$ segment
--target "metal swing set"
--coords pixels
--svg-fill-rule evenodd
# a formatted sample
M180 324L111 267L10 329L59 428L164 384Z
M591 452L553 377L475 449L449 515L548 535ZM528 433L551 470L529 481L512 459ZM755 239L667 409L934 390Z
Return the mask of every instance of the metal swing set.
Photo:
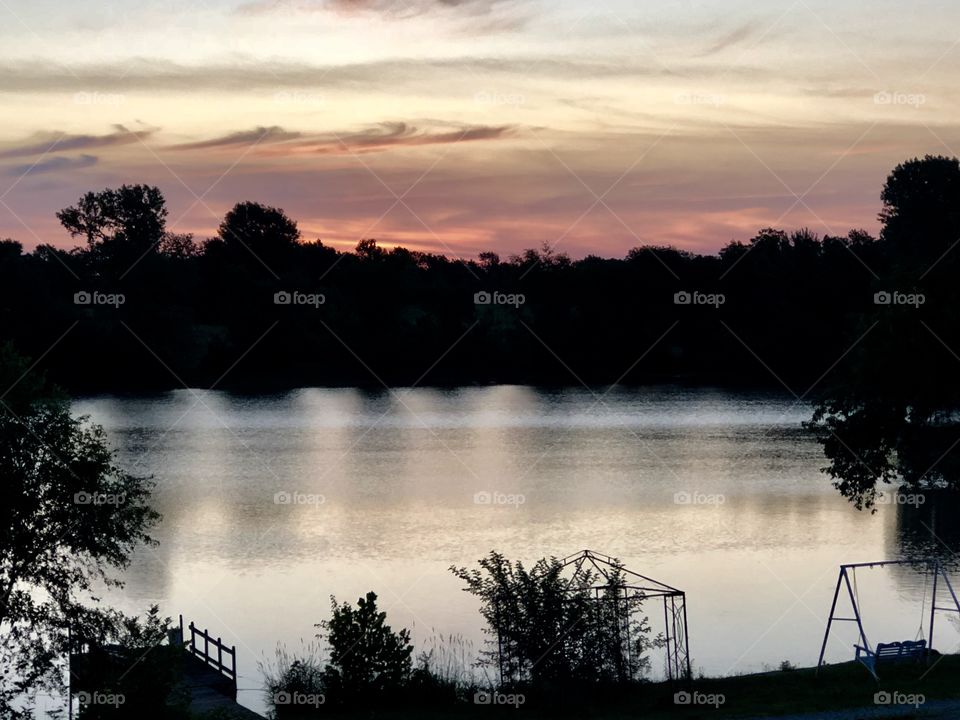
M926 659L932 649L937 612L952 612L960 615L960 602L947 573L939 560L897 560L866 563L845 564L841 566L817 667L818 671L824 664L824 658L833 622L853 622L857 624L860 644L855 645L856 654L855 659L866 667L875 678L879 680L877 664L891 662L916 661ZM915 639L903 641L877 644L875 648L870 645L865 632L860 604L856 573L858 569L870 569L897 566L925 566L932 579L925 581L920 623ZM844 586L851 604L853 617L837 617L837 605ZM938 606L938 593L941 583L948 589L953 606ZM929 630L926 638L923 637L926 616L927 590L928 582L933 583L929 612Z

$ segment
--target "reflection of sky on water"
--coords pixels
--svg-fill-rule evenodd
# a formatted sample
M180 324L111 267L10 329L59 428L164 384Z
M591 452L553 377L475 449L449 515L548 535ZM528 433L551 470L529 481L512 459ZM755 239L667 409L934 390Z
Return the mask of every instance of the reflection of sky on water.
M127 574L127 590L113 598L130 612L159 601L167 614L183 613L239 644L243 688L259 685L256 663L280 641L295 643L328 613L330 594L350 601L371 588L379 593L395 626L410 626L418 643L437 633L460 633L479 644L482 639L476 605L449 573L448 566L470 564L493 548L525 561L590 548L620 557L631 568L688 591L693 667L714 674L759 670L788 658L797 665L815 662L839 565L925 550L924 523L944 529L943 539L955 548L957 539L932 502L916 510L887 506L876 515L858 513L837 495L819 469L824 463L818 445L798 427L809 410L782 398L674 388L614 391L600 399L585 391L542 391L517 387L367 393L349 389L307 390L256 398L213 392L175 392L152 398L92 398L76 404L106 426L125 466L156 477L155 505L164 515L156 548L141 550ZM860 585L876 640L912 639L919 623L918 578L906 570L878 572ZM852 657L852 639L840 632L827 653L832 662ZM477 492L514 497L514 505L475 504ZM956 642L957 630L944 621L943 641ZM677 504L675 493L683 493L706 504ZM303 503L277 504L276 494L289 493ZM241 699L256 708L260 696L246 692Z

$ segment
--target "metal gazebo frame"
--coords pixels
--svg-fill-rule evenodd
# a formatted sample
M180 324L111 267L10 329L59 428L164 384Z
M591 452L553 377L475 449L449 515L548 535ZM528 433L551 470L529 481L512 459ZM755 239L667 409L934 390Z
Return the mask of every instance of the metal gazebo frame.
M676 588L623 567L615 558L587 549L563 558L560 562L566 567L573 566L576 574L591 567L608 581L618 572L625 582L621 585L622 599L626 601L663 598L666 657L667 680L691 679L692 675L690 656L685 592ZM609 585L602 584L591 587L598 599L610 589Z
M847 564L841 565L830 613L818 662L817 669L823 666L825 654L833 622L856 622L863 648L870 648L863 625L858 598L850 579L851 570L855 573L856 569L892 566L926 566L932 570L932 583L933 587L929 619L928 649L933 649L934 628L937 611L960 613L960 602L947 573L938 559L923 559L921 560L893 560ZM845 584L853 613L853 617L837 617L836 612L841 590ZM938 586L941 579L948 589L953 600L955 607L937 607ZM924 623L921 618L921 628Z

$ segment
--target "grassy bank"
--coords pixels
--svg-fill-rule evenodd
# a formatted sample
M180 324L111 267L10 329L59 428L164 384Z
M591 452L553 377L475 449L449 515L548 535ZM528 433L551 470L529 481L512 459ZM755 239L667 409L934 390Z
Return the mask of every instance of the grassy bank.
M465 704L449 709L425 710L383 709L362 714L355 711L338 713L331 708L324 708L323 717L371 717L404 720L408 718L482 718L491 716L541 718L573 717L616 720L629 718L694 720L704 718L776 717L782 715L876 707L875 694L885 691L903 702L914 696L927 701L960 699L960 656L953 655L940 658L929 666L923 664L882 667L880 683L873 679L863 666L853 662L825 667L818 675L813 668L808 668L722 678L696 680L688 687L666 683L656 683L625 690L612 690L587 696L570 687L528 694L521 706ZM677 705L674 695L679 692L689 692L699 704Z

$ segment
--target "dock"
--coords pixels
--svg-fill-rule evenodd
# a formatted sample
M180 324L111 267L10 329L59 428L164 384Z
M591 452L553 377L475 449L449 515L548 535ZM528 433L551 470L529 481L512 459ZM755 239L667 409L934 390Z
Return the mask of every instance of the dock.
M207 629L201 630L191 622L186 628L181 614L179 633L175 633L174 642L179 641L188 654L184 669L181 687L189 693L189 711L198 714L217 711L217 717L239 720L266 720L262 716L237 703L237 678L236 647L225 645L220 637L214 638Z
M166 644L173 655L172 660L180 669L180 675L170 697L176 697L178 703L186 700L189 711L198 716L210 715L225 720L267 720L263 716L237 703L237 668L236 647L225 644L220 637L215 637L205 628L201 631L192 621L185 628L182 614L179 627L169 630ZM86 642L71 640L70 669L71 679L69 717L74 718L74 698L81 699L97 689L95 678L102 677L102 671L112 666L126 674L131 662L130 655L118 646L92 645Z
M189 711L198 715L210 712L217 712L214 717L241 720L265 720L263 716L252 711L236 702L236 687L222 675L197 657L190 657L185 665L182 685L189 693Z

